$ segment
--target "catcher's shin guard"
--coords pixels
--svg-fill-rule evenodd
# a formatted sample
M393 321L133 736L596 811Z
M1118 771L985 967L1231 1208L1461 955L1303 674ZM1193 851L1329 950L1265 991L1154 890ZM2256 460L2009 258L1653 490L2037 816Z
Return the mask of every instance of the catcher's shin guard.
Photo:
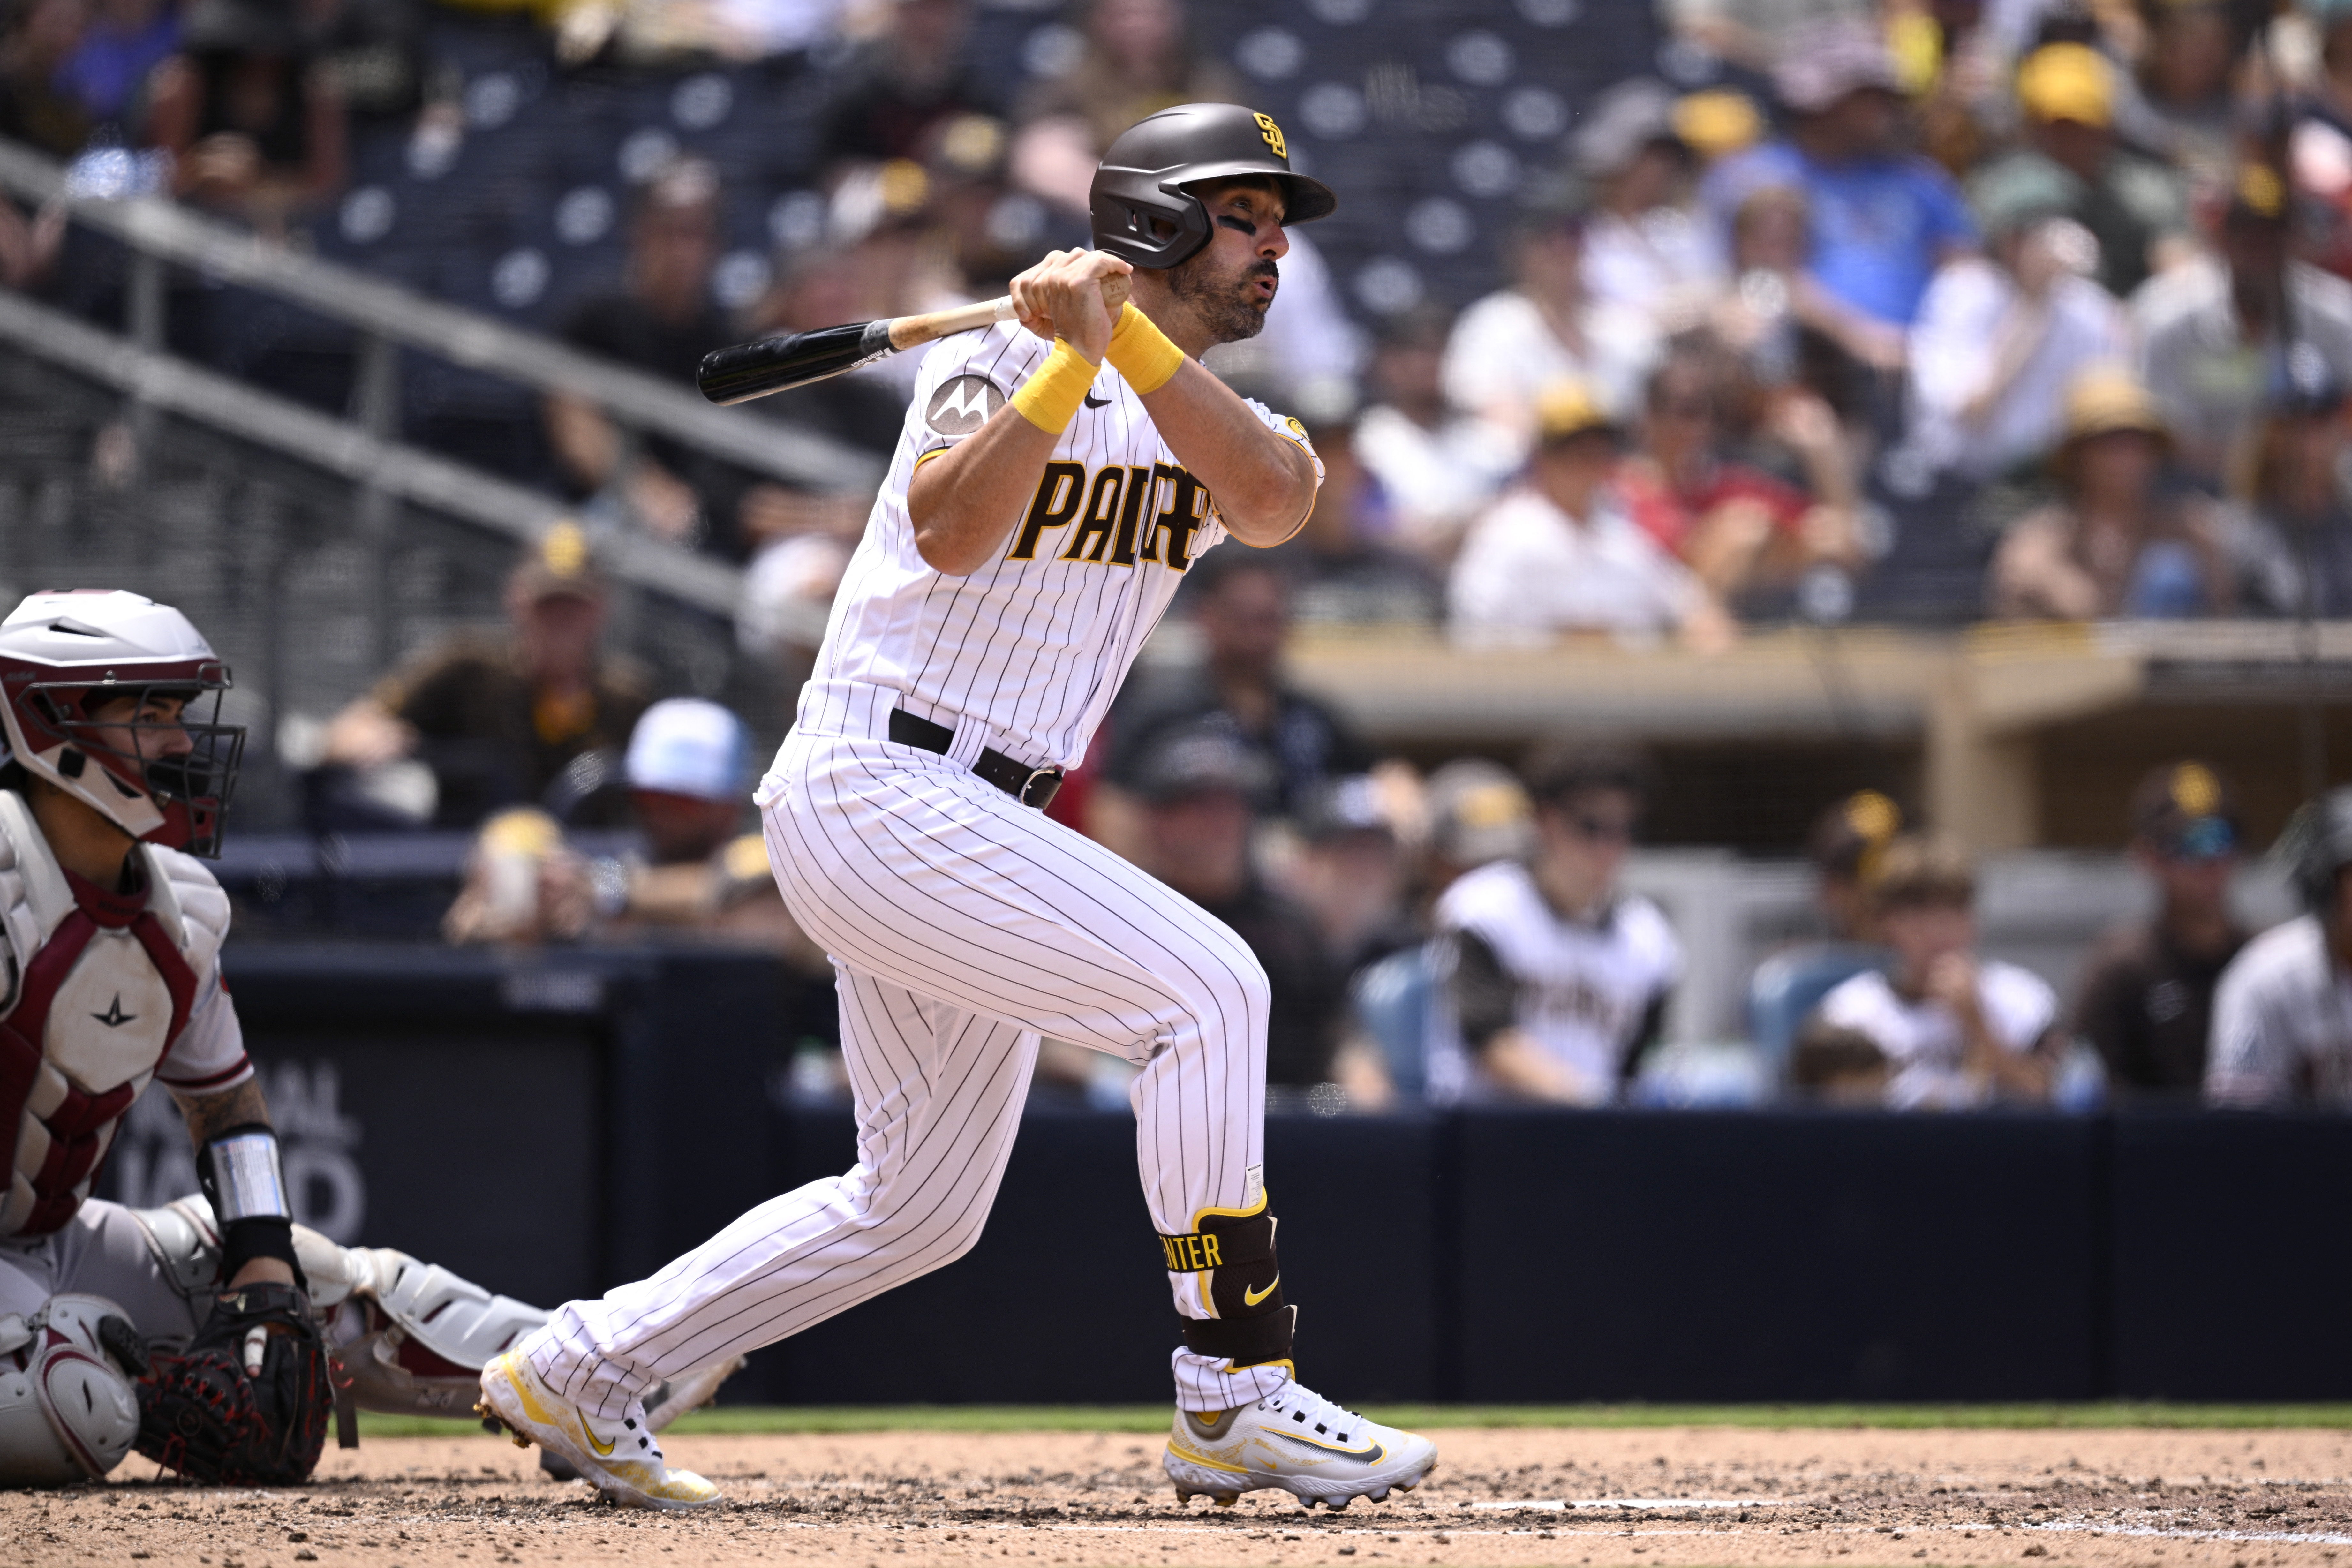
M1193 1231L1181 1235L1160 1234L1165 1267L1178 1279L1177 1298L1203 1315L1183 1314L1181 1321L1185 1346L1197 1356L1229 1360L1234 1368L1291 1363L1296 1309L1283 1301L1275 1238L1277 1223L1262 1194L1255 1207L1243 1212L1206 1209L1195 1215Z
M380 1412L463 1415L479 1396L480 1369L546 1321L545 1310L487 1290L437 1265L428 1265L397 1249L324 1246L335 1256L315 1260L306 1249L305 1266L314 1279L331 1279L337 1299L329 1314L328 1338L350 1381L348 1396L356 1406Z
M201 1194L191 1194L159 1207L130 1210L164 1278L177 1294L192 1299L208 1297L218 1291L222 1252L218 1228L209 1203Z
M0 1488L67 1485L105 1477L130 1451L139 1433L140 1413L132 1378L148 1371L143 1349L121 1308L101 1298L85 1295L54 1296L30 1316L0 1315Z

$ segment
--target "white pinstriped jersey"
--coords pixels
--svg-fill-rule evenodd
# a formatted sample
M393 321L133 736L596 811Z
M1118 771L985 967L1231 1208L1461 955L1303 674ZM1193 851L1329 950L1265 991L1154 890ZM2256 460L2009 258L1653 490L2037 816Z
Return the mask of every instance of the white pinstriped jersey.
M1226 535L1211 497L1166 447L1139 397L1107 363L1053 453L1038 489L994 561L962 578L940 574L921 561L906 506L908 485L918 465L976 431L1044 362L1052 346L1013 321L942 340L926 356L892 464L835 599L824 647L800 704L801 725L825 733L856 711L850 682L896 689L908 711L950 725L971 717L999 732L1003 749L1029 764L1075 766L1191 562ZM1260 420L1314 456L1303 427L1252 401Z

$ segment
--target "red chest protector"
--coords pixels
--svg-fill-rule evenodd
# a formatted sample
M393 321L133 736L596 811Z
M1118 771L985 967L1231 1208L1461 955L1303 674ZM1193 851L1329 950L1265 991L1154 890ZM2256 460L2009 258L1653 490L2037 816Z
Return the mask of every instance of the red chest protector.
M0 1022L0 1235L40 1235L63 1226L85 1200L121 1117L154 1074L184 1027L196 994L197 977L150 907L149 889L128 894L111 893L68 871L64 874L76 903L21 972L15 1005ZM125 980L137 1005L150 1006L158 979L169 1004L168 1022L155 1045L153 1023L123 1009ZM92 988L113 998L102 1012L92 1006Z

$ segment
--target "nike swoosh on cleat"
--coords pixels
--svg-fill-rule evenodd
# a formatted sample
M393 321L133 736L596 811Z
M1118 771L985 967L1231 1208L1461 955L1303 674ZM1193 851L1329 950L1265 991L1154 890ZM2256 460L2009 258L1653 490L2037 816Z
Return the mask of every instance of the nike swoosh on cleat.
M1109 405L1110 400L1107 398L1099 398L1089 392L1084 395L1082 400L1086 407L1102 407Z
M608 1442L599 1442L590 1428L583 1421L582 1430L588 1445L600 1458L610 1458L617 1445L617 1437Z
M1245 1288L1244 1293L1244 1305L1248 1307L1256 1307L1278 1288L1280 1278L1278 1274L1264 1289L1253 1291Z
M1271 1434L1318 1453L1345 1458L1369 1465L1379 1465L1385 1458L1385 1450L1378 1442L1372 1442L1364 1450L1349 1450L1284 1432Z

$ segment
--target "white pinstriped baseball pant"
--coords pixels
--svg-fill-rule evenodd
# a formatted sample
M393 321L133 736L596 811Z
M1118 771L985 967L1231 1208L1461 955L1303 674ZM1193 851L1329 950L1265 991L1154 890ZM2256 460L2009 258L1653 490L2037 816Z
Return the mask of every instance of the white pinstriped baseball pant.
M650 1279L564 1306L520 1348L557 1391L607 1419L658 1379L773 1342L963 1255L978 1238L1010 1152L1042 1034L1118 1056L1141 1068L1131 1088L1143 1192L1155 1226L1172 1235L1192 1230L1201 1209L1248 1207L1259 1195L1269 982L1249 948L1226 926L1102 847L1024 806L949 759L876 739L795 733L777 758L783 786L764 807L770 858L793 914L836 963L844 1051L856 1100L860 1155L852 1169L763 1203ZM1254 1402L1287 1379L1281 1365L1244 1370L1179 1349L1171 1356L1180 1405L1207 1411ZM1179 1311L1205 1317L1195 1275L1170 1275Z

